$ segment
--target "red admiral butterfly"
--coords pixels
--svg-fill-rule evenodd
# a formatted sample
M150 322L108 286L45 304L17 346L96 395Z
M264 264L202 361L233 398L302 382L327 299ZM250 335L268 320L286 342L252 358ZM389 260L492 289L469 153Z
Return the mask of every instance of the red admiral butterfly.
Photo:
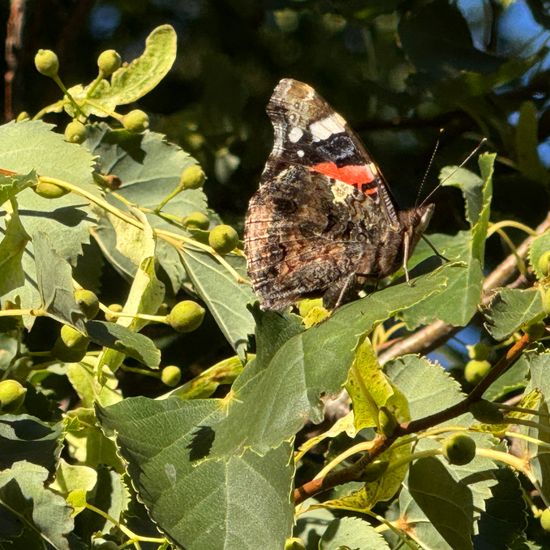
M324 304L330 308L336 307L352 298L356 291L369 280L377 280L388 276L404 265L407 278L406 262L428 224L434 209L433 203L402 211L397 208L381 173L358 138L343 119L310 86L292 79L282 79L276 87L266 109L275 130L275 143L262 175L259 189L251 199L245 223L245 250L253 289L259 295L261 308L279 310L304 297L323 295Z

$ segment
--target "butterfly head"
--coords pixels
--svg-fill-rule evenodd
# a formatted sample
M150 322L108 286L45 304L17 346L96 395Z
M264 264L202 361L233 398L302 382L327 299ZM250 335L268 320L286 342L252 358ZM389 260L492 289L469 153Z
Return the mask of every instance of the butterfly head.
M409 242L411 251L418 242L427 228L433 214L435 206L432 202L415 208L399 212L398 214L402 225L405 229L405 233L408 233Z

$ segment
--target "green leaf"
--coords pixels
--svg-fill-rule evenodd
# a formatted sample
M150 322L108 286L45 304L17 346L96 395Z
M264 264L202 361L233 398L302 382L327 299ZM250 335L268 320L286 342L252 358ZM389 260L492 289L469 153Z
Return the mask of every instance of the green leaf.
M2 296L10 291L23 285L25 281L25 276L22 266L22 257L27 244L30 238L25 231L22 225L17 210L6 215L4 237L0 243L0 296Z
M101 124L90 128L86 144L90 151L99 156L100 171L115 174L123 181L122 187L116 191L130 203L155 210L164 197L168 196L178 184L181 173L189 166L196 164L196 161L176 145L166 142L165 136L151 132L137 135L113 131L107 125ZM133 279L136 268L135 253L128 256L118 250L118 241L132 241L131 235L135 230L109 216L101 215L100 224L94 235L109 261L122 273ZM208 215L205 193L200 189L183 190L165 205L162 211L178 218L184 217L196 211ZM179 254L172 244L159 240L156 255L158 261L170 279L175 294L187 279ZM147 218L153 228L166 230L189 237L190 235L178 226L171 224L156 214L148 213ZM123 211L128 211L128 206L109 195L108 200ZM128 246L124 251L128 254Z
M67 444L67 449L71 457L75 459L80 464L89 466L96 469L102 465L107 465L115 471L122 472L121 460L117 454L116 446L113 442L105 436L98 425L95 414L94 409L88 408L75 408L68 412L66 418L66 432L65 436Z
M25 175L17 174L9 176L0 174L0 206L8 200L13 198L20 192L38 182L36 172L32 171L30 173Z
M73 292L72 273L71 267L68 262L59 255L52 246L47 235L41 232L36 232L33 237L33 244L35 257L38 289L42 303L41 307L46 311L48 315L62 323L71 325L80 331L85 333L84 314L75 301Z
M512 366L491 385L483 395L484 399L491 401L496 401L500 400L510 393L526 387L527 381L527 376L529 371L529 367L528 363L525 359L525 355L522 355Z
M8 468L18 461L25 460L39 465L51 470L60 453L61 447L62 424L58 423L51 426L37 418L26 414L15 415L5 414L0 417L0 447L2 451L0 455L0 468Z
M473 533L473 514L474 510L472 496L467 486L455 480L441 462L436 457L418 459L410 468L408 480L408 490L415 503L428 520L431 526L438 534L430 533L430 537L426 539L420 536L420 541L429 545L433 544L433 537L439 535L445 545L433 545L438 548L459 548L465 550L473 548L471 537ZM411 514L411 510L407 510L407 516L420 520L417 514ZM401 514L405 513L402 507Z
M166 75L175 61L177 48L177 36L172 26L166 24L155 28L146 39L145 49L142 55L113 73L110 84L104 79L90 96L95 105L91 105L86 102L88 92L90 85L84 88L80 85L74 87L69 90L73 97L81 106L85 113L105 117L110 111L114 111L116 106L128 104L136 101L154 89ZM66 109L72 116L73 110L72 105L67 102Z
M156 314L161 304L165 294L164 284L159 281L156 275L155 266L156 239L145 215L137 209L133 209L132 213L139 219L143 226L143 230L133 231L131 239L125 244L129 248L134 249L135 262L137 266L128 297L124 306L124 312L131 315L135 315L139 313L150 314ZM113 373L124 360L125 354L115 349L103 350L99 360L99 368L106 364ZM115 324L127 328L136 333L149 322L137 317L119 317ZM122 243L118 239L116 248L123 249ZM128 228L137 229L127 224L123 224Z
M374 350L369 340L365 339L357 349L355 358L346 383L346 388L352 401L355 421L355 427L357 431L370 427L378 427L379 421L379 412L381 407L385 407L391 411L399 423L410 420L408 404L402 393L397 389L387 377L379 364Z
M102 346L107 347L133 358L151 368L159 367L161 354L151 339L141 334L135 332L123 326L114 323L99 321L87 321L86 326L88 334L92 341Z
M81 146L65 142L62 135L52 131L52 126L39 121L24 121L0 126L0 167L22 174L28 174L33 170L38 174L64 180L95 195L101 194L92 179L93 156ZM57 199L44 199L30 189L26 189L17 194L17 199L20 221L26 233L33 238L36 231L47 234L57 253L73 265L82 251L82 245L89 242L90 228L95 219L87 201L71 193ZM33 244L29 241L22 258L22 267L26 277L25 284L12 290L5 298L14 301L20 296L22 309L36 307L40 300L37 288ZM34 321L34 317L26 316L25 321L26 327L30 329ZM0 229L5 228L4 216L0 216Z
M83 511L86 500L86 494L92 491L96 487L98 476L96 470L87 466L70 464L61 458L58 464L54 480L49 487L60 493L66 498L71 496L71 503L77 514ZM75 508L74 504L78 499L81 505Z
M194 287L206 304L226 338L237 353L243 359L248 344L249 336L254 333L254 320L247 306L255 300L255 296L248 282L244 283L237 282L232 274L211 255L205 252L194 250L186 246L181 253L183 263ZM246 270L246 264L244 258L233 255L229 255L224 258L244 279Z
M292 327L296 331L283 346L281 337L277 343L281 347L277 349L269 343L278 332L270 329L265 332L259 328L256 336L258 351L255 361L248 364L233 386L232 400L228 402L227 415L215 429L216 435L210 456L230 456L249 447L262 454L290 437L300 429L308 418L318 424L323 418L320 395L333 395L340 391L354 358L355 351L364 334L368 333L374 326L402 309L417 303L431 294L439 291L446 280L429 275L415 280L414 286L403 284L388 288L339 309L326 321L304 332L297 322ZM267 320L272 320L274 314L270 317L256 313L258 328ZM263 348L269 348L269 353L263 353Z
M110 369L106 368L102 370L103 379L101 384L96 375L98 368L94 361L91 365L92 358L87 357L79 363L68 363L66 366L68 379L81 400L81 406L86 407L92 407L97 402L104 406L107 406L118 402L123 399L121 391L117 389L118 385L118 380Z
M446 168L453 171L453 176L445 181L445 185L461 187L466 203L466 215L472 227L468 245L463 248L463 255L457 258L462 264L448 264L439 269L449 278L446 290L421 303L405 312L402 317L409 329L438 320L457 326L465 326L476 312L481 297L483 278L484 251L489 219L492 190L492 178L495 154L481 154L479 160L481 178L463 169ZM449 176L442 170L441 179Z
M182 399L191 399L208 398L214 393L221 384L232 384L236 378L243 370L243 364L241 360L237 355L224 360L203 371L196 377L159 398L166 398L172 396L176 396Z
M519 112L519 118L515 134L515 143L517 162L519 170L528 177L547 186L550 182L550 177L547 170L541 161L538 152L539 139L538 133L537 109L533 101L524 101L521 105Z
M71 510L63 498L44 486L49 472L41 466L22 461L14 464L12 468L0 472L0 505L4 510L4 514L16 519L22 524L26 537L27 544L32 544L31 548L41 548L48 544L57 550L69 550L67 535L71 533L73 528L73 521L70 516ZM12 544L17 541L12 539Z
M529 462L529 467L538 484L540 490L546 499L550 498L550 455L547 448L550 443L550 379L548 375L548 366L550 359L550 353L541 353L531 352L523 355L529 365L530 375L530 381L525 391L527 395L534 390L540 390L542 394L538 407L530 406L539 412L539 416L535 417L536 425L531 427L523 426L518 426L517 430L533 439L529 441L519 439L514 442L519 456Z
M486 321L484 326L494 339L498 341L504 340L522 327L535 321L542 320L546 315L544 311L540 292L538 288L532 288L527 290L515 289L502 289L494 296L488 308L485 312Z
M354 548L367 548L370 550L388 550L390 548L382 536L368 523L359 518L349 517L345 517L331 522L324 533L319 544L319 550L342 550L343 547Z
M159 401L140 397L126 399L121 403L99 410L98 415L105 429L116 431L120 451L128 463L129 473L152 518L165 533L178 544L190 550L282 548L286 537L290 536L293 518L293 508L290 498L293 469L291 465L292 449L285 443L262 457L250 452L225 458L219 461L200 461L212 443L213 432L210 426L220 420L225 413L217 400L201 400L185 401L175 398Z
M539 264L541 259L541 256L550 250L550 230L546 230L543 234L535 238L532 242L528 254L531 265L538 279L541 280L546 278L547 274L541 271Z
M491 488L492 496L486 502L486 509L481 515L477 523L478 532L474 539L475 547L492 548L509 548L509 544L527 528L527 507L519 481L514 472L508 468L502 468L494 472L498 483Z

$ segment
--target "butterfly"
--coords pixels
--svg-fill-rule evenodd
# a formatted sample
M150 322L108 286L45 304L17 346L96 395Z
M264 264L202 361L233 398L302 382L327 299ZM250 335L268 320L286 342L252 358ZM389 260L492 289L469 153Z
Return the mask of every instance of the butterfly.
M274 145L262 174L259 188L250 201L246 217L244 242L248 274L262 309L281 310L303 298L322 295L325 307L334 308L350 300L366 282L382 279L404 266L407 279L406 263L432 216L434 204L427 204L407 210L399 210L379 169L360 140L347 124L311 86L293 79L283 79L276 86L266 109L274 128Z

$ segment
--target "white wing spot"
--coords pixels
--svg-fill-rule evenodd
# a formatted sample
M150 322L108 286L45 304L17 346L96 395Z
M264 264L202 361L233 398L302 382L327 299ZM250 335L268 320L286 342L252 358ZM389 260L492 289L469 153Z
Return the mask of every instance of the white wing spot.
M297 142L301 139L303 135L303 131L299 128L297 127L293 127L289 133L288 136L289 140L293 143Z
M297 153L298 157L303 158L305 154L303 150L298 150Z
M314 138L321 140L328 139L332 134L341 133L345 131L345 121L343 125L340 121L343 121L342 116L334 114L315 122L310 125L310 130Z

